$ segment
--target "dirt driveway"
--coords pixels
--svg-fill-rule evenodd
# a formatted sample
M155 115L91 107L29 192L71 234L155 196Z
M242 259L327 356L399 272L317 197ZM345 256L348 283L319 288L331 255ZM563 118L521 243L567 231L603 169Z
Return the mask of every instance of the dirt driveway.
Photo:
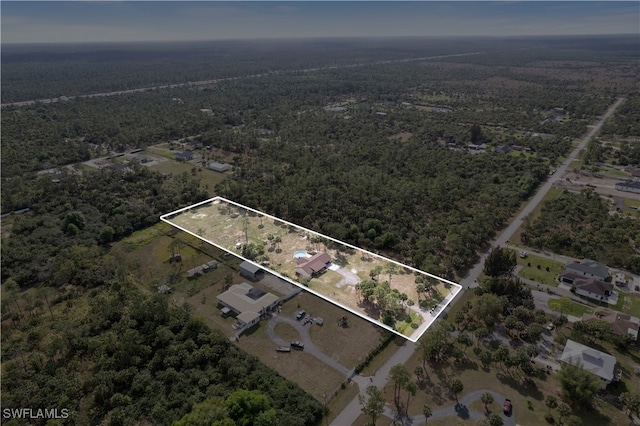
M595 190L599 194L605 196L610 196L626 198L640 201L640 194L615 190L615 184L624 180L623 178L614 178L606 176L601 177L597 177L575 172L570 172L565 174L563 178L558 180L556 185L560 188L576 191L581 191L582 189L591 188Z

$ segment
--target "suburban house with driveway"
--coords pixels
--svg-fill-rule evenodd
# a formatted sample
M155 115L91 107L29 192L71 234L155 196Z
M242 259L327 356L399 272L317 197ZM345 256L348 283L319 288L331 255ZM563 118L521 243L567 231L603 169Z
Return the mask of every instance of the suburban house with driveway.
M620 380L615 371L616 359L614 356L605 353L571 340L567 340L563 353L560 360L562 362L578 366L584 370L588 371L598 377L600 381L600 388L604 389L610 382Z
M318 253L308 258L302 257L297 259L297 265L295 271L298 276L305 279L310 279L324 273L329 266L331 261L329 256L325 253Z

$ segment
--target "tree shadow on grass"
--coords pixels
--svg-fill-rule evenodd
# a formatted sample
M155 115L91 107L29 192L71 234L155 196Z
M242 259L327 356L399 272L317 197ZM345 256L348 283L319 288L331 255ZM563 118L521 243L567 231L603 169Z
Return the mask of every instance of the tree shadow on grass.
M515 390L523 396L525 397L532 398L538 400L543 400L544 395L538 388L535 382L523 382L510 376L499 373L495 375L499 381Z

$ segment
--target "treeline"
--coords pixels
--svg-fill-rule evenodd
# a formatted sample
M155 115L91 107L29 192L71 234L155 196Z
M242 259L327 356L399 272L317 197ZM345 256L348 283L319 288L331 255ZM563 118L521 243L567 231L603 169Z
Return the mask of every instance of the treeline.
M640 111L640 94L634 93L628 97L617 109L615 115L602 126L601 135L618 135L623 137L634 136L640 136L640 114L637 112ZM633 144L635 147L635 153L629 156L628 162L632 164L640 164L640 153L637 148L637 144Z
M428 62L422 63L400 63L233 80L204 88L180 88L106 97L76 99L64 102L3 109L3 149L1 174L5 177L86 160L92 156L201 134L205 142L233 152L242 153L258 148L258 130L266 129L287 140L302 136L321 137L313 121L326 118L325 106L351 99L358 101L348 105L350 113L359 112L355 126L368 127L373 134L389 136L400 131L411 132L430 141L441 137L454 142L467 142L471 125L501 126L510 129L499 143L514 143L516 135L523 131L550 133L557 136L550 140L518 140L517 144L528 146L551 158L563 153L570 142L565 137L574 138L584 132L585 126L606 109L614 97L588 95L580 85L567 86L571 69L561 67L565 80L516 72L504 67L460 65L453 62ZM433 95L444 98L452 111L441 115L401 103L418 104ZM571 119L563 124L545 119L547 110L562 106ZM203 113L200 109L211 109L211 114Z
M11 210L19 208L31 208L29 213L14 217L9 237L2 237L2 279L11 277L21 286L36 284L44 282L57 286L72 284L84 287L97 287L110 277L102 271L103 253L97 246L115 241L135 231L157 223L160 215L178 208L208 198L207 193L200 188L198 178L187 173L167 177L132 162L130 171L124 172L108 168L92 172L66 172L54 179L49 174L30 180L10 179L3 187L3 206Z
M476 252L504 223L521 202L530 195L548 173L548 167L542 159L535 157L517 157L490 153L474 155L413 139L403 142L372 136L339 137L342 130L341 120L333 121L334 125L324 136L323 140L301 138L290 143L275 141L264 143L256 153L241 162L238 180L226 180L215 190L231 199L358 246L395 253L402 259L430 272L450 275L472 262Z
M228 418L239 422L222 424L259 424L265 426L286 425L292 426L317 424L322 417L322 406L295 384L286 380L251 356L233 347L225 336L208 328L202 320L192 317L186 308L169 307L166 296L157 294L153 296L142 294L124 277L107 280L108 285L85 294L81 299L64 294L48 299L49 309L41 304L15 321L13 327L3 325L2 348L3 365L2 398L3 408L43 407L69 410L69 418L59 424L96 425L100 424L127 425L148 423L167 426L184 417L182 424L212 424L215 420ZM4 304L4 315L16 314L20 304ZM200 422L188 422L192 408ZM210 406L206 413L200 411L204 402Z
M565 191L554 199L544 202L539 216L533 220L526 220L524 231L521 235L522 242L529 246L579 258L587 258L600 261L611 267L624 268L636 274L640 273L640 222L634 219L610 214L610 204L591 190L585 190L578 194Z
M539 43L536 39L505 40L489 39L396 38L386 39L334 39L307 40L269 40L154 43L46 45L10 45L3 47L2 103L132 89L156 85L242 76L263 73L413 58L528 46Z

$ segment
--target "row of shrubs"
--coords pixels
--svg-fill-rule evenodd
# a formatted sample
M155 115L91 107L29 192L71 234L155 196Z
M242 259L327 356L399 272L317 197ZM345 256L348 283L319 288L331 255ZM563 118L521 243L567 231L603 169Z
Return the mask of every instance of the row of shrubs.
M356 366L355 370L354 370L356 374L360 374L383 349L387 347L390 342L397 336L392 333L387 333L380 343L373 349L361 363Z

